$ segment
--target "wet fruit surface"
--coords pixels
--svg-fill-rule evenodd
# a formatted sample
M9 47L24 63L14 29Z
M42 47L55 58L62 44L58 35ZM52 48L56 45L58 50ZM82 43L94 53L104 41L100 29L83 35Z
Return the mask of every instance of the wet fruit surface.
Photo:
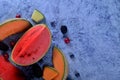
M38 25L35 25L37 26L33 27L24 34L17 43L14 48L11 55L11 59L17 64L23 66L31 65L39 61L46 53L46 50L47 52L51 44L51 34L49 30L46 25L42 24ZM41 45L38 45L39 44Z

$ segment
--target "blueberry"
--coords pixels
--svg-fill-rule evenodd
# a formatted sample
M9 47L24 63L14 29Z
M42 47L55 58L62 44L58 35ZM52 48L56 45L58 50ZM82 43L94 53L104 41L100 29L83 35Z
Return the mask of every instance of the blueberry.
M72 54L71 53L70 58L74 58L74 55Z
M7 51L9 48L4 42L0 42L0 50Z
M61 29L62 34L66 34L68 30L67 31L67 26L63 25L62 24Z
M80 75L77 71L75 74L76 77L80 77Z
M54 27L56 26L56 22L54 20L52 23L51 21L51 26Z

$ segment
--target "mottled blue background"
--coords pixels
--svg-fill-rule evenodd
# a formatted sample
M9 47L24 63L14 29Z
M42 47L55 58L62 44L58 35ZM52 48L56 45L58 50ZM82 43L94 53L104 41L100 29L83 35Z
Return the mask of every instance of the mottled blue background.
M61 48L65 55L68 61L69 65L69 73L71 77L75 80L120 80L120 0L0 0L0 22L2 22L7 19L12 18L14 18L17 13L22 15L22 17L27 19L31 21L33 23L30 18L32 13L34 9L38 9L39 10L45 15L47 23L49 26L53 35L53 42L55 43ZM60 27L61 25L65 25L67 26L69 31L68 35L71 40L70 44L68 45L67 46L64 42L62 33L60 31ZM55 21L56 25L57 26L53 27L49 24L54 21ZM80 75L80 77L76 77L75 74L77 71ZM70 54L74 54L75 58L70 58Z

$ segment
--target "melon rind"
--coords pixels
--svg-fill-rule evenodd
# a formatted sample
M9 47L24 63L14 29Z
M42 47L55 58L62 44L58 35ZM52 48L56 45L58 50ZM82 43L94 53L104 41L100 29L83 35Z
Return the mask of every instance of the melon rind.
M66 79L68 75L68 63L66 59L64 54L63 53L58 47L54 46L53 50L58 50L59 54L61 54L62 57L64 62L64 73L62 79L62 80L66 80ZM54 53L53 56L54 58ZM54 65L54 63L52 64ZM59 62L58 64L60 64ZM54 80L56 80L55 78ZM55 68L56 67L54 67L54 68Z
M24 18L11 18L13 19L9 19L1 23L0 26L13 21L19 20L23 20L28 22L32 25L29 21Z
M0 38L0 41L4 40L6 38L12 35L20 32L23 32L31 27L32 27L32 24L29 21L23 18L13 18L13 19L9 19L1 23L0 25L0 27L4 27L4 25L11 23L11 22L14 22L14 21L26 21L26 23L28 23L28 25L23 28L22 28L23 31L19 31L15 33L15 32L14 33L12 32L12 34L10 32L6 35L6 37L3 38ZM5 30L7 30L7 28ZM19 28L20 30L21 28ZM13 30L13 31L15 31ZM10 29L9 29L10 30Z
M41 57L34 62L30 64L26 64L28 65L18 63L14 60L12 54L13 56L13 52L16 47L18 43L21 39L21 38L20 38L13 49L11 54L11 58L12 62L20 66L28 66L33 64L37 62L42 58L45 56L51 45L52 39L50 29L46 26L48 25L42 24L37 24L39 25L35 25L34 27L39 26L43 26L47 28L49 32L50 36L50 42L48 46L48 48L45 52L45 54L44 52L42 56L39 56ZM24 33L25 34L31 30L32 28L29 29L29 30ZM24 36L23 34L22 38L23 36Z

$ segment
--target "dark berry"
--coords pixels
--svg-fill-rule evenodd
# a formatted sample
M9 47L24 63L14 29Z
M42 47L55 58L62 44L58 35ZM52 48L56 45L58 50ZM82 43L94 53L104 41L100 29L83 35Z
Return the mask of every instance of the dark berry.
M51 26L54 27L56 26L56 22L54 20L52 23L51 21Z
M8 53L3 53L3 56L6 61L8 61L9 56Z
M15 45L17 43L14 41L10 41L10 45L12 49Z
M40 78L38 77L42 77L42 73L43 75L41 67L37 64L33 64L32 67L33 74L34 76Z
M7 51L9 48L4 42L0 42L0 50Z
M74 55L72 54L71 53L70 58L74 58Z
M68 33L67 32L67 26L63 25L61 27L61 32L64 34Z
M16 18L21 18L21 16L22 15L18 14L17 13Z
M76 77L80 77L80 75L77 71L75 74Z
M70 43L70 40L67 36L64 40L64 41L66 44Z

